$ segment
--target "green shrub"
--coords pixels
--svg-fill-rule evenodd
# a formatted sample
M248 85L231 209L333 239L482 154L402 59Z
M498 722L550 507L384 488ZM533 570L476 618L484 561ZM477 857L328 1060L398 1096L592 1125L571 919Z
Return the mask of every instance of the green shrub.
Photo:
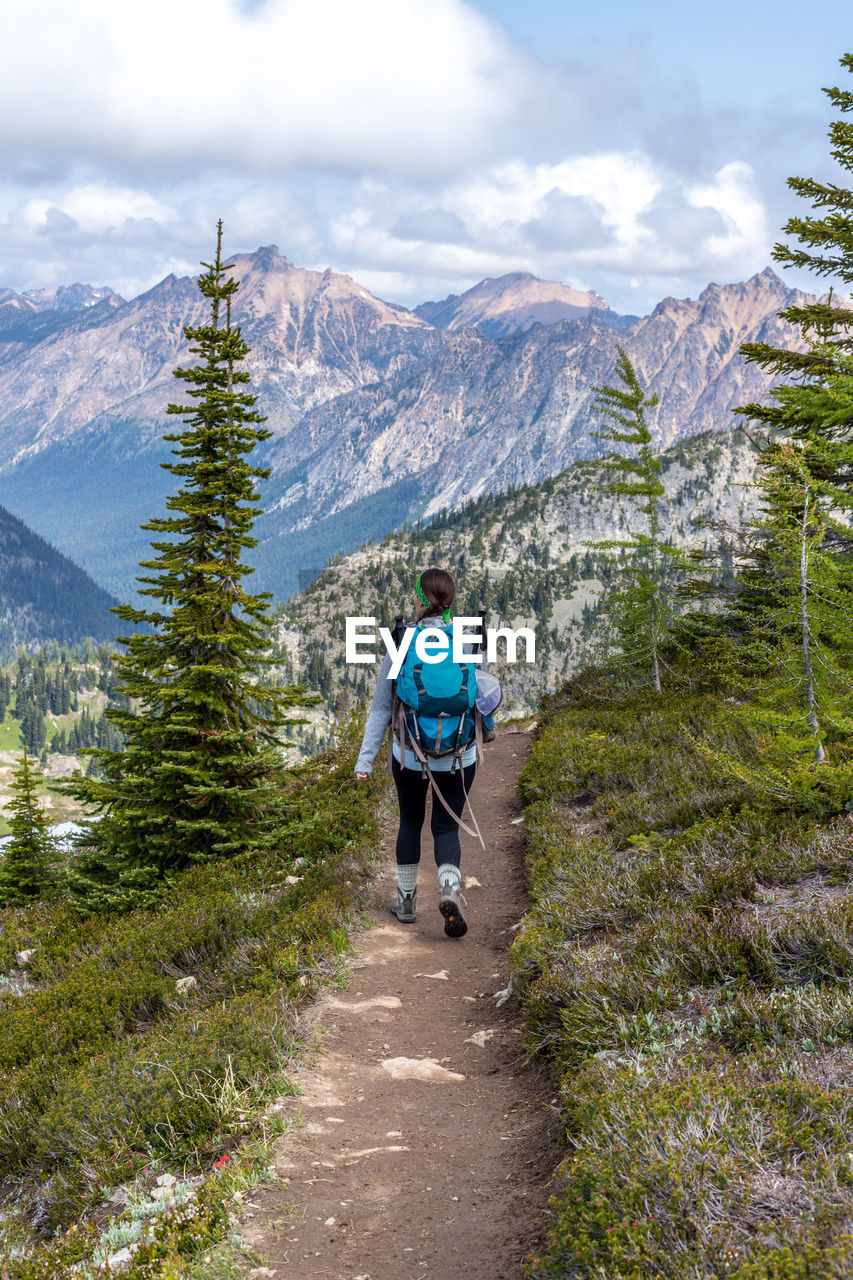
M692 744L697 723L714 718L714 702L689 691L661 700L589 672L544 704L533 750L523 774L532 906L512 947L532 1051L548 1057L558 1077L561 1127L572 1151L560 1170L547 1246L525 1266L528 1275L581 1280L722 1280L839 1280L853 1271L853 1170L849 1138L853 1107L845 1064L829 1071L824 1059L853 1041L853 892L848 898L853 852L846 816L821 824L812 812L774 808L721 774Z
M77 1261L79 1240L91 1241L85 1230L67 1235L71 1223L83 1224L111 1189L153 1162L178 1162L184 1171L206 1170L211 1159L243 1134L270 1091L288 1087L283 1076L298 1047L295 1011L339 966L351 918L373 859L379 786L356 783L349 749L290 772L283 802L285 817L275 848L259 856L188 869L158 907L80 921L62 902L0 912L0 956L11 969L16 950L33 946L32 987L18 996L0 996L0 1177L10 1179L19 1220L34 1228L43 1241L12 1275L27 1280L56 1255ZM179 994L175 979L191 974L197 985ZM68 1247L47 1242L59 1230Z

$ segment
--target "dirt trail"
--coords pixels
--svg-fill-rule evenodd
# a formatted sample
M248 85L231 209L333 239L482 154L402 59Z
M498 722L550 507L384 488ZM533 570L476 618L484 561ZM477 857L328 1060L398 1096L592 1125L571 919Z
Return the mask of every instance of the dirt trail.
M522 1260L540 1237L536 1224L548 1200L550 1175L558 1160L549 1132L549 1078L523 1063L520 1025L512 1001L498 1002L509 976L506 951L526 904L522 878L523 828L519 822L515 780L528 751L527 734L506 732L489 745L486 764L476 780L472 799L487 851L463 835L462 875L467 887L469 933L461 940L448 939L443 931L431 844L425 837L415 925L399 925L386 909L394 890L393 828L386 836L385 875L378 886L373 928L359 937L347 987L321 998L306 1017L319 1034L317 1056L295 1080L302 1092L284 1107L305 1122L278 1140L275 1165L285 1187L256 1190L239 1230L248 1244L264 1254L269 1271L286 1280L520 1280Z

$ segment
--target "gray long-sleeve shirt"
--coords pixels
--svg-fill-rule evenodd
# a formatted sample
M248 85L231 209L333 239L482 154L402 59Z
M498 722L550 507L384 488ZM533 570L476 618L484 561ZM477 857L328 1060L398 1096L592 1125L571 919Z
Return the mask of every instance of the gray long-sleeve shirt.
M393 701L393 681L388 678L391 667L391 657L387 652L382 661L358 758L354 772L371 774L375 759L382 745L386 731L391 721ZM430 768L434 771L449 771L453 766L453 756L430 760ZM406 745L404 768L420 771L421 765L411 748ZM476 761L476 744L472 743L463 753L461 762L464 768ZM399 743L395 739L392 745L394 757L400 761ZM422 623L430 622L440 626L441 618L423 618Z

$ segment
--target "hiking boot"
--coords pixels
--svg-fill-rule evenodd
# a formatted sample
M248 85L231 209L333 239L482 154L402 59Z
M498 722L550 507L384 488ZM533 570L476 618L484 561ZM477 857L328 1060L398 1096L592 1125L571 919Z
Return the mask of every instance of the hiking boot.
M456 938L461 937L466 933L468 927L463 908L463 904L467 907L467 902L461 892L459 884L447 880L441 885L439 904L439 909L445 920L444 928L447 936Z
M410 893L404 893L398 886L396 899L390 904L390 910L401 923L411 923L416 921L416 889Z

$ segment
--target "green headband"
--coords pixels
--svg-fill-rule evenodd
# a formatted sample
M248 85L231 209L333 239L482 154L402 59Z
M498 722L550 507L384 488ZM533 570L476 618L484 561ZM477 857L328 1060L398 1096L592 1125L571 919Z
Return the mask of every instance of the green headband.
M428 607L434 607L433 602L429 600L421 585L422 574L417 577L415 587L416 593L418 598L422 604ZM443 619L446 625L451 620L450 609L446 608L443 613Z

